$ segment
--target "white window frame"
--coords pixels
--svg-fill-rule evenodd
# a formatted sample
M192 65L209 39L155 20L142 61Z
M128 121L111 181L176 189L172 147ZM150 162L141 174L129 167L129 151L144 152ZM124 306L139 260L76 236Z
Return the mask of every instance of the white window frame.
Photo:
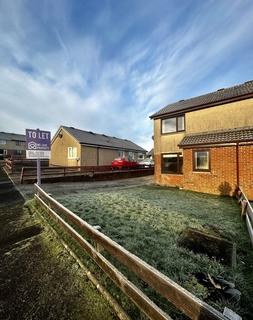
M138 160L143 160L144 158L144 154L142 153L138 153Z
M0 145L6 145L7 141L5 140L0 140Z
M128 159L130 160L134 160L134 152L129 151L128 154Z
M119 156L119 158L125 158L126 154L125 155L125 151L121 150L119 150L119 154L118 152Z
M68 159L77 159L77 147L68 147Z

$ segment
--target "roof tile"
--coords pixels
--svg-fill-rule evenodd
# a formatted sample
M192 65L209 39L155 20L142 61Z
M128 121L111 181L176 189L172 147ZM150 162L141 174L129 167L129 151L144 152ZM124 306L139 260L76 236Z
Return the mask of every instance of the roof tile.
M242 128L232 129L220 131L215 131L206 133L192 134L186 135L179 144L180 147L184 148L184 147L201 145L218 144L224 143L243 142L253 141L253 127L246 127Z
M114 137L109 136L102 134L98 134L90 131L86 131L78 129L72 127L62 126L62 128L63 128L67 131L74 137L82 144L100 146L115 148L120 149L125 149L135 151L145 152L145 149L144 149L131 141Z
M207 105L211 103L218 103L230 99L239 97L244 96L248 94L253 94L253 80L251 80L239 85L224 89L220 89L214 92L195 97L185 100L181 100L177 102L168 105L152 115L150 118L154 118L169 114L172 114L176 112L180 112L186 110L197 107L203 106Z

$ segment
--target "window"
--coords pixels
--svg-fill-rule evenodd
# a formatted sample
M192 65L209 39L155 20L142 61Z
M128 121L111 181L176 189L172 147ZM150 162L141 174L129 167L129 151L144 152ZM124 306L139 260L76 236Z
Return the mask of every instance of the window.
M183 116L175 117L174 118L162 119L162 134L177 132L184 131L185 129L185 119L184 114Z
M181 153L177 153L173 154L162 154L162 173L171 173L182 174L183 168L183 157Z
M198 151L194 151L193 162L193 170L196 171L210 171L210 157L209 150L202 150Z
M68 159L76 159L77 157L77 148L75 147L68 147Z
M5 145L6 144L6 140L0 140L0 145Z
M25 144L25 142L23 141L16 141L16 145L19 146L24 146Z
M144 154L142 153L138 153L138 159L140 160L144 159Z
M119 158L125 158L125 151L120 151L118 152Z
M134 160L134 153L132 152L128 152L128 159L130 160Z
M22 150L15 150L15 155L22 155L23 154Z

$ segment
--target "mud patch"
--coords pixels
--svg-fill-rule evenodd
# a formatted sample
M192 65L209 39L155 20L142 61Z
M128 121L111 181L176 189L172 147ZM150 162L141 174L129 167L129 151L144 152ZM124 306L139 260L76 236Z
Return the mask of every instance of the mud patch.
M214 258L224 264L229 265L235 267L236 261L236 248L235 244L227 240L209 233L205 232L195 229L191 228L187 228L182 234L179 240L179 245L184 247L196 253L200 253L205 254L212 258Z

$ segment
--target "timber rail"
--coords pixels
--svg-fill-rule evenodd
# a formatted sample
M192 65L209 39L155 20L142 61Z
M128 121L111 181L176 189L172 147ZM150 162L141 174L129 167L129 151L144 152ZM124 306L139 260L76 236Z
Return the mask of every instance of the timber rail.
M246 195L240 186L236 191L236 196L238 200L238 202L241 206L241 216L246 218L246 223L248 231L252 246L253 246L253 209Z
M150 320L168 320L172 318L167 314L129 280L113 265L103 256L100 250L102 248L137 276L170 302L179 310L191 319L200 320L223 320L227 319L218 311L192 294L163 274L135 255L131 253L111 239L97 230L61 204L51 196L44 191L41 187L35 184L36 191L35 198L38 203L44 208L48 215L56 221L82 248L110 278L122 292L128 296L140 310L146 314ZM78 232L75 228L82 231L94 244L94 246L84 238Z
M107 171L111 170L111 166L54 166L50 167L46 166L46 167L42 166L41 169L41 175L45 177L47 176L51 177L62 176L64 177L70 175L78 175L86 173L90 173ZM28 167L22 167L21 173L20 176L20 183L22 184L26 178L36 177L36 167L26 166Z
M129 177L136 176L144 175L153 174L153 168L145 168L141 166L135 169L125 170L113 170L109 164L105 166L63 166L41 167L41 173L42 181L47 182L74 181L78 181L86 178L90 180L98 178L103 180L107 178L112 179L118 176L127 176L127 173L129 173ZM36 182L36 167L23 167L20 174L20 183L32 183Z

